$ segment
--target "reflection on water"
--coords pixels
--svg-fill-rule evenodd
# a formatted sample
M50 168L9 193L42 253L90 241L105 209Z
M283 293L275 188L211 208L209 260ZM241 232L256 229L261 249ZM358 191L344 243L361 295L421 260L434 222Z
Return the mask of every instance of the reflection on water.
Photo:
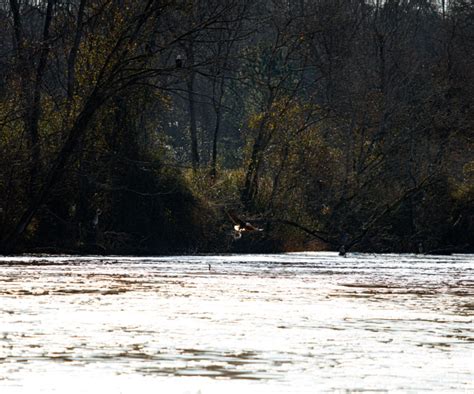
M439 392L472 392L474 376L473 329L474 301L474 263L471 256L355 255L343 258L331 253L299 253L282 255L247 255L150 258L94 257L0 257L0 393L44 392L71 393L210 393L237 392L274 393L434 391Z

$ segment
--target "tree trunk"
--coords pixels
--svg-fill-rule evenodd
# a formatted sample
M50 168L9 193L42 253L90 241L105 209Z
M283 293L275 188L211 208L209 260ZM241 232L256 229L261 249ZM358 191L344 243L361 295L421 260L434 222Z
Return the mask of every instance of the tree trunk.
M212 150L211 171L211 176L215 178L217 175L217 149L218 137L220 129L221 117L221 110L219 107L216 113L216 118L214 131L213 140Z
M260 166L261 156L263 152L263 134L266 121L262 121L262 122L259 128L259 132L255 141L253 145L251 157L249 165L246 174L244 188L241 195L241 199L244 205L247 209L251 208L253 201L257 194L258 190L258 182Z
M28 60L28 56L24 43L25 39L23 33L23 29L20 11L20 6L17 0L10 0L10 6L13 18L15 43L17 56L17 67L20 78L21 100L24 107L23 120L24 128L26 132L29 150L31 159L28 165L29 169L29 175L28 194L30 199L33 200L37 191L38 179L41 172L41 153L39 133L39 122L41 115L41 88L42 82L45 72L50 49L49 43L50 35L50 28L53 15L53 10L54 0L48 0L43 28L38 64L35 71L31 66L32 62Z
M41 114L41 86L47 63L50 47L49 42L50 36L49 32L52 19L54 0L49 0L47 6L44 24L40 55L36 71L32 101L29 113L27 124L31 155L32 159L30 165L30 190L31 198L35 198L38 183L41 172L41 150L39 134L39 122Z
M194 56L193 48L191 44L187 52L188 60L190 64L190 74L187 82L188 98L189 105L190 127L191 149L191 158L193 171L196 171L198 169L200 160L199 155L198 147L197 124L196 117L195 96L194 89L195 75L195 71L193 70Z
M83 19L86 0L81 0L78 11L77 22L76 30L73 44L69 53L67 64L67 86L68 108L68 116L69 114L71 105L74 93L75 79L75 67L77 55L82 36L83 28Z
M221 76L221 80L220 80L218 97L217 101L218 102L214 101L214 108L216 116L214 133L213 138L212 154L211 169L211 176L216 178L217 172L217 148L221 122L222 116L222 104L224 92L224 87L225 81L224 76Z

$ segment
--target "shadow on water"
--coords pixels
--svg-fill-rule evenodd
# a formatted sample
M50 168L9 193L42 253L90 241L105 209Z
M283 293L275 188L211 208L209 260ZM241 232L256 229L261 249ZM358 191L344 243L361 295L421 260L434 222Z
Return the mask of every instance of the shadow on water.
M137 372L144 374L149 374L167 376L196 376L227 379L262 380L277 379L279 376L267 368L267 360L261 355L252 351L246 351L238 353L212 351L196 349L177 349L175 354L171 356L168 354L163 357L157 356L153 358L157 363L152 366L137 368ZM180 366L171 367L166 365L166 361L170 361L170 359L182 361ZM165 363L160 365L160 361Z

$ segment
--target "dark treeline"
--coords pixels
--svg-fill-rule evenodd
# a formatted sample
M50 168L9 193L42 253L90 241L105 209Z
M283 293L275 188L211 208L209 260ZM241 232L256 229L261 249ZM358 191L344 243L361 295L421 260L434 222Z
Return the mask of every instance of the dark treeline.
M237 251L334 250L345 244L346 249L385 252L474 252L474 6L470 0L109 0L1 0L0 11L0 253L37 252L120 253L184 253ZM266 230L233 241L226 211L231 209Z

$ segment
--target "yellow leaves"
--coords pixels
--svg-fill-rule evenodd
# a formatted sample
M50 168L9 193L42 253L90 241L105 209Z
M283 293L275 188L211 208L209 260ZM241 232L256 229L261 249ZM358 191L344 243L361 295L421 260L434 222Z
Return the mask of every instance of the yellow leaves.
M249 131L258 134L266 145L264 148L266 160L270 162L274 161L278 162L282 153L281 148L284 147L286 159L290 164L293 160L295 163L301 161L298 157L302 149L306 149L307 159L324 144L321 135L321 129L323 123L314 121L319 117L323 117L323 111L321 107L310 103L305 103L288 96L283 96L274 101L267 111L253 113L249 118L247 123ZM251 151L249 146L246 150L248 155ZM323 124L326 128L330 125Z
M473 181L474 179L474 160L466 163L463 167L463 174L465 179L468 180Z
M463 181L461 182L451 178L452 197L459 201L471 201L474 197L474 161L469 161L464 164L463 169Z
M271 200L276 203L275 199L283 201L290 199L295 204L305 205L305 201L300 201L304 193L305 183L302 179L312 183L315 178L328 185L332 183L330 174L338 174L344 162L342 150L331 146L324 136L334 125L329 121L322 120L325 116L325 110L317 105L299 100L293 97L283 96L273 102L271 106L265 111L255 113L250 116L247 123L249 131L257 135L254 141L260 140L258 165L260 169L259 188L259 199L263 201ZM253 146L247 144L246 155L250 158L255 148L255 142Z
M315 115L321 111L320 106L300 102L290 97L284 96L279 99L274 101L270 108L265 111L254 113L250 116L247 122L248 129L256 131L261 127L266 131L279 133L292 134L297 133L299 130L304 129L309 117L313 114Z
M141 12L139 3L129 1L123 6L118 6L111 3L97 16L97 20L94 26L94 31L83 35L81 43L78 49L77 62L75 66L75 70L77 81L77 86L81 94L87 94L99 81L100 75L109 76L113 72L117 72L117 65L122 64L126 64L128 58L134 57L139 49L139 44L137 39L132 38L131 32L135 31L137 22L135 17L137 13Z
M248 122L248 128L251 129L255 130L258 128L265 117L265 113L261 112L261 113L252 114L249 119Z
M109 39L103 36L97 35L88 36L80 45L78 51L77 61L75 69L77 88L80 93L83 94L88 92L96 85L99 73L107 57L109 44Z
M173 102L171 95L162 92L157 90L153 91L153 95L156 99L160 101L163 108L170 111L172 110Z
M8 87L5 91L7 92L0 101L0 143L3 148L10 149L8 148L9 144L17 142L21 138L21 134L23 130L23 123L20 115L23 113L22 96L20 88L19 80L11 80Z

